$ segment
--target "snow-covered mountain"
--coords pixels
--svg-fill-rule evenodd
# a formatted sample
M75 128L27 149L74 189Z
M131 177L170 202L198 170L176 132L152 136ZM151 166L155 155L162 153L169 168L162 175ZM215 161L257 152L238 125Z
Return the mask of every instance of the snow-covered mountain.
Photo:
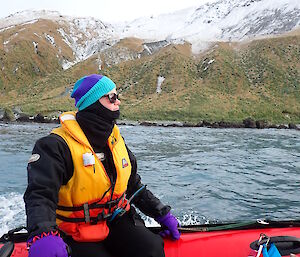
M9 15L9 16L0 20L0 33L3 31L14 28L16 26L24 26L35 23L41 20L50 20L57 23L58 28L56 32L51 35L47 32L47 40L53 45L55 45L54 35L57 31L61 36L62 40L72 49L74 57L73 61L64 60L63 67L66 69L81 61L85 60L94 54L110 47L119 41L119 37L115 33L114 28L110 23L105 23L92 17L83 18L79 18L61 15L58 11L48 11L44 10L40 11L28 10ZM6 44L9 40L5 40ZM22 31L25 28L21 28Z
M133 21L126 24L120 34L123 36L134 36L146 39L157 40L170 39L183 39L192 43L194 51L200 50L208 43L214 41L238 41L264 35L277 34L283 33L292 30L300 25L300 0L219 0L212 3L207 3L201 6L186 9L169 14L165 14L155 17L141 18Z
M70 17L58 20L59 25L63 25L68 29L59 28L58 31L61 35L64 41L72 50L76 59L72 62L67 62L65 68L72 65L84 60L88 58L94 54L106 49L110 47L119 41L119 37L115 34L114 29L110 24L106 24L99 20L92 18L75 18Z
M150 54L153 52L149 47L149 43L160 41L164 43L162 47L172 43L180 43L187 41L192 44L192 48L195 53L207 48L212 42L219 41L240 41L246 39L250 39L268 35L279 34L290 31L300 26L300 0L217 0L213 2L167 14L163 14L155 17L143 17L132 21L112 25L91 17L83 18L77 18L64 16L54 11L25 11L14 14L0 20L0 33L21 24L25 25L32 24L42 19L51 21L57 23L57 30L54 32L60 34L62 40L71 48L74 58L63 62L63 67L67 68L87 58L96 53L100 53L114 45L121 39L127 37L136 37L144 40L144 50ZM53 35L48 31L47 34L47 39L52 45L55 44ZM3 45L8 45L9 39L3 38Z

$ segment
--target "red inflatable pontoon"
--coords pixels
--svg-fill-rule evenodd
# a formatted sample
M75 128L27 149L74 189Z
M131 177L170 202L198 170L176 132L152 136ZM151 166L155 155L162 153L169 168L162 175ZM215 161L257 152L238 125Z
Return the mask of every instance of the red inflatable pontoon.
M221 224L200 226L187 226L181 228L182 234L180 240L177 241L165 240L165 249L166 257L250 257L255 256L258 246L257 241L262 233L274 241L282 256L300 256L300 221L272 221L264 222L257 222ZM2 236L0 246L0 257L5 257L9 256L18 257L27 257L28 253L25 242L27 234L18 231L21 229L15 229ZM153 228L156 233L160 228ZM13 249L12 255L10 254ZM279 238L280 240L276 242Z

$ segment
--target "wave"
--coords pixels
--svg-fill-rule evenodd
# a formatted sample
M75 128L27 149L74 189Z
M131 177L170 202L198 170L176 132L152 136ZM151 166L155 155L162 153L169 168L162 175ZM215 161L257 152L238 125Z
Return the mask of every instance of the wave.
M26 221L25 216L25 207L22 194L14 193L8 193L10 194L1 195L0 198L0 235L2 235L7 232L7 231L16 227L25 225Z

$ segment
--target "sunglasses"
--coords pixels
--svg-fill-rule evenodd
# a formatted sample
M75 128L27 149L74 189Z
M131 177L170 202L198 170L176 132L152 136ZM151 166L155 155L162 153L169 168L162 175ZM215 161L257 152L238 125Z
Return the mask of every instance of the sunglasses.
M107 95L106 96L105 94L106 98L107 96L110 102L111 103L115 103L118 98L118 94L114 93L112 93Z

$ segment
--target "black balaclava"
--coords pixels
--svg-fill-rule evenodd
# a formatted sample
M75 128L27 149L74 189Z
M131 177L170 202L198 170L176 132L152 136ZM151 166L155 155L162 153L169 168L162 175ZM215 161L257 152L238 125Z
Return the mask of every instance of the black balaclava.
M120 110L112 111L103 106L98 100L95 103L76 113L76 119L87 138L89 142L95 151L103 150L112 131L115 123L115 120L119 118L120 114Z

